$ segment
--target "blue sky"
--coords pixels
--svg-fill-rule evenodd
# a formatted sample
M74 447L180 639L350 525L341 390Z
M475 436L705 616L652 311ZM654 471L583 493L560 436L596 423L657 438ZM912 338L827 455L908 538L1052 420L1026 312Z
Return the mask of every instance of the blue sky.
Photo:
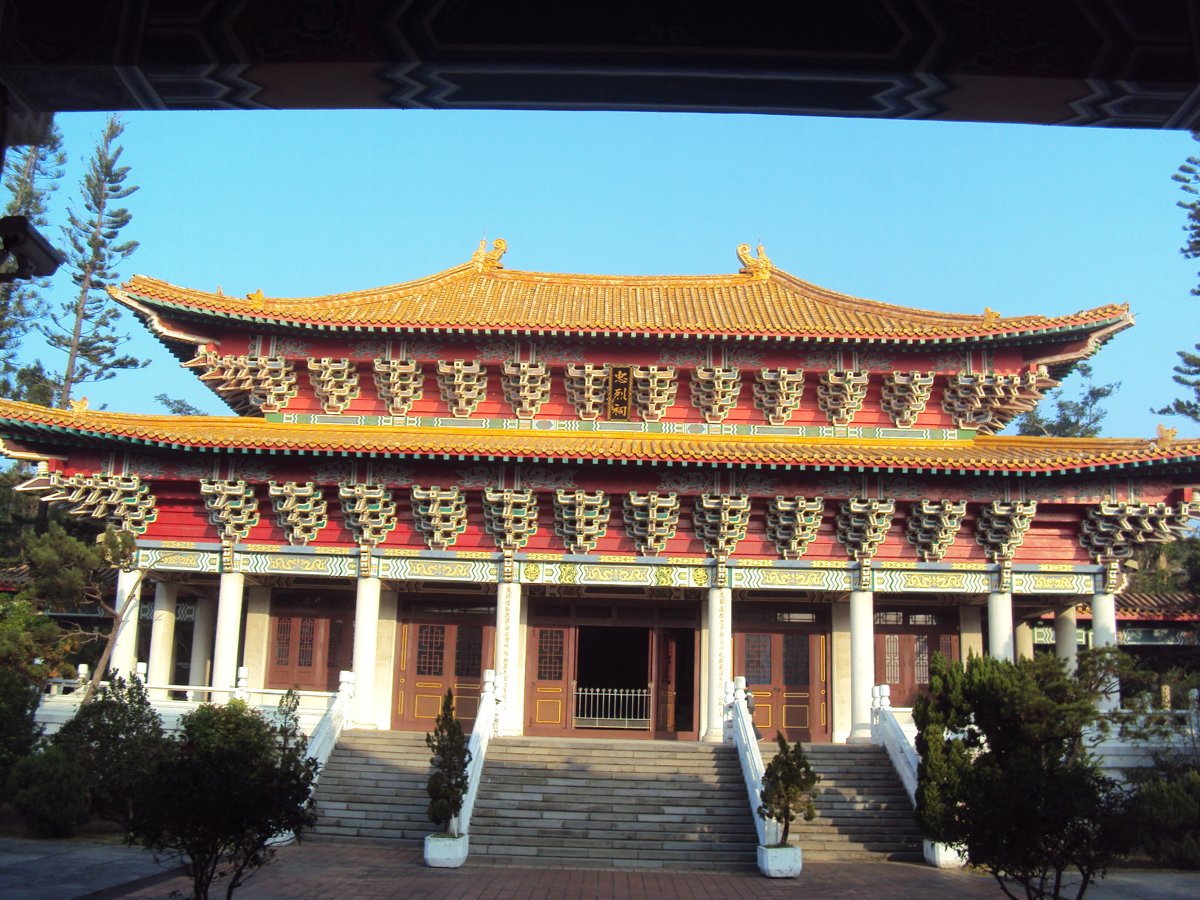
M1170 378L1176 350L1200 341L1200 298L1190 297L1200 264L1180 257L1183 194L1170 176L1197 145L1186 133L944 123L690 114L412 111L125 113L124 160L140 190L126 202L134 217L125 234L142 244L121 270L122 280L138 272L188 287L280 296L309 296L375 287L426 275L466 260L482 237L507 239L509 268L612 274L688 274L737 271L736 244L761 242L776 265L823 287L887 302L946 311L1059 314L1112 302L1130 302L1139 324L1116 338L1094 361L1099 381L1122 381L1105 426L1110 436L1151 436L1160 420L1193 437L1200 426L1153 415L1148 410L1178 394ZM225 406L127 315L135 352L153 359L150 369L80 389L93 405L134 412L159 412L153 397L162 390L219 414ZM58 117L73 162L55 203L77 202L79 173L99 134L103 115L63 114ZM53 286L60 299L70 292L69 276L60 272ZM62 360L46 355L47 366L61 370Z

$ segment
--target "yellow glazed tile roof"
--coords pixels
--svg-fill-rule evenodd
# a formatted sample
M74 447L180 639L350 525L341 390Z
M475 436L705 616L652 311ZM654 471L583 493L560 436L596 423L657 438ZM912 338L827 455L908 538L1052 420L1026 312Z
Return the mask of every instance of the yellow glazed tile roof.
M734 274L690 276L602 276L505 270L498 262L504 242L497 241L498 250L478 252L470 262L421 279L372 290L310 298L274 298L257 291L243 298L189 289L138 275L120 289L109 289L114 298L143 315L162 336L180 339L161 319L233 319L291 328L358 330L588 334L649 334L663 337L702 336L829 340L870 338L899 341L985 339L1064 331L1105 332L1103 339L1133 323L1127 305L1111 305L1067 315L1004 317L990 310L968 315L924 311L854 297L821 288L775 268L761 251L755 258L744 245L739 250L743 270Z
M438 458L483 458L737 465L964 472L975 471L1054 473L1130 466L1200 464L1200 440L1076 439L982 436L972 440L946 442L716 435L674 436L595 432L589 433L432 428L293 424L235 417L191 417L125 414L100 411L62 411L11 401L0 401L0 435L10 456L33 457L56 453L56 448L126 444L174 449L281 454L343 454Z

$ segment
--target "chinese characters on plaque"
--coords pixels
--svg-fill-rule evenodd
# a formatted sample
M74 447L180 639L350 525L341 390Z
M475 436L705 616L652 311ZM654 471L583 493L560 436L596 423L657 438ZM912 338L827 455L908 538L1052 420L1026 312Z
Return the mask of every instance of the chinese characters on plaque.
M608 369L607 396L607 407L606 418L615 421L629 421L630 417L632 400L632 366L610 365Z

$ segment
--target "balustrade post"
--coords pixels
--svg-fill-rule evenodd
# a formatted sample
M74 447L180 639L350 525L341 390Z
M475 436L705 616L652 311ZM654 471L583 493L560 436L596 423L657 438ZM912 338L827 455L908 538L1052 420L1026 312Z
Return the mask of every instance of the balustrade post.
M353 671L341 670L339 673L339 682L338 693L344 704L347 709L352 702L355 693L356 675Z
M249 695L249 669L245 666L239 666L236 671L236 678L234 696L238 699L245 701Z

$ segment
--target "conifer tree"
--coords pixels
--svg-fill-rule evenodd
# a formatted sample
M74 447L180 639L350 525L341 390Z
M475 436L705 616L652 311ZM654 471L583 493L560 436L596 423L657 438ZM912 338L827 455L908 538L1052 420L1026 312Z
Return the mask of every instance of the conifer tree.
M117 352L131 338L117 330L121 315L104 289L118 279L117 267L137 249L137 241L120 241L120 234L133 217L119 202L139 189L136 185L125 184L130 167L119 165L123 148L118 142L124 127L116 116L109 117L81 185L83 212L72 206L65 231L68 243L67 255L76 291L39 329L52 347L68 354L57 396L59 407L68 407L74 388L83 383L109 380L120 371L144 367L147 361Z
M25 217L35 228L44 229L49 225L48 208L49 200L63 174L66 158L62 148L62 135L56 124L51 122L42 141L11 150L6 159L3 174L3 188L10 195L2 215ZM0 283L0 396L28 399L15 377L16 367L13 361L21 340L33 319L44 311L46 304L43 297L50 280L45 278L27 281Z
M1200 258L1200 156L1190 156L1172 177L1189 197L1176 204L1187 212L1187 220L1183 228L1187 237L1180 251L1185 258L1192 259ZM1167 405L1150 411L1160 415L1174 415L1183 416L1195 422L1200 422L1200 344L1196 344L1195 352L1184 350L1176 351L1181 361L1174 368L1173 381L1189 390L1185 398L1177 398ZM1195 296L1200 296L1200 283L1190 291ZM1200 132L1193 132L1193 139L1200 140Z
M1119 389L1120 382L1098 385L1093 382L1093 369L1088 363L1080 363L1075 370L1082 380L1077 399L1069 398L1061 387L1050 392L1039 406L1019 416L1016 421L1017 434L1024 436L1067 437L1099 437L1107 410L1101 405Z

